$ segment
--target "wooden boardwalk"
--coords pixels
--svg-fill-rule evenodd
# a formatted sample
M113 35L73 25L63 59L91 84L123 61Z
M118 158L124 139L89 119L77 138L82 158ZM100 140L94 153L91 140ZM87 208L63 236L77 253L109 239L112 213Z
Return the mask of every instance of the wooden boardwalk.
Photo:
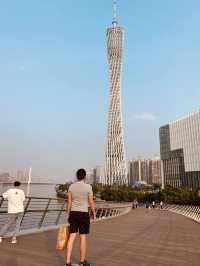
M88 240L88 260L95 266L181 266L200 266L200 225L182 216L165 211L153 210L147 212L143 209L137 209L124 216L108 220L102 221L92 226L91 234ZM64 254L60 253L55 250L56 232L52 231L43 233L19 237L19 241L17 245L10 244L7 239L0 245L0 266L64 266ZM74 262L78 262L78 240L74 250Z

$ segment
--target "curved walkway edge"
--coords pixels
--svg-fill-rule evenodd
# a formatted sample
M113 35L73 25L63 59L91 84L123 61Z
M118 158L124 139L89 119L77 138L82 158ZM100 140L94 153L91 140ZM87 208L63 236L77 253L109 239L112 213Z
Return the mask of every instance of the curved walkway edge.
M88 259L93 266L119 266L123 265L132 266L200 266L200 228L198 224L182 216L167 211L153 210L146 210L142 208L133 211L126 215L112 219L101 221L99 223L92 225L91 235L88 239ZM56 251L55 246L57 231L54 230L38 234L23 236L19 236L19 243L15 245L10 244L6 238L0 246L0 266L48 266L63 266L64 262L64 254ZM79 252L78 251L78 240L74 250L74 262L78 261Z

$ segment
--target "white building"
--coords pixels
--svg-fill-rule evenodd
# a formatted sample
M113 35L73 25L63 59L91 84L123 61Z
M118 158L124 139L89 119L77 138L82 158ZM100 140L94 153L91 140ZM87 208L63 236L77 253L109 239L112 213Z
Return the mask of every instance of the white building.
M116 3L114 3L113 14L113 18L112 25L107 31L107 49L109 69L109 104L108 123L107 140L106 155L105 170L104 179L104 183L109 185L116 184L120 185L124 184L128 184L127 170L126 163L125 153L124 138L122 122L122 115L121 92L121 78L122 66L123 48L124 32L122 28L118 25L117 16Z

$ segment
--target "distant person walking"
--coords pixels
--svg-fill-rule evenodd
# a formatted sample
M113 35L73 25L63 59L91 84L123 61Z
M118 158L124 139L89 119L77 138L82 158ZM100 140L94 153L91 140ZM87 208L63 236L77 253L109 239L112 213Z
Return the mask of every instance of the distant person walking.
M163 209L163 201L160 201L160 209Z
M136 209L138 208L138 202L136 198L133 202L133 208Z
M148 201L146 201L145 204L145 206L147 210L151 210L150 202Z
M76 174L78 181L71 185L70 186L68 192L68 205L67 209L68 219L70 226L70 234L67 246L66 266L71 266L71 258L73 247L74 241L78 232L80 236L80 261L79 266L91 266L86 260L86 235L89 234L90 228L90 218L88 208L90 206L93 216L94 220L96 220L95 205L93 198L93 193L91 185L85 183L86 179L86 171L83 169L79 169Z
M0 243L2 243L3 239L3 238L8 231L11 225L14 224L15 224L15 228L12 237L12 241L10 241L14 244L18 242L17 241L16 237L19 232L20 228L20 226L24 211L24 207L25 195L23 190L19 188L21 184L21 183L17 181L15 182L14 183L14 188L12 188L8 190L3 194L3 198L8 200L8 222L4 225L0 231Z
M155 201L153 201L152 204L153 209L155 209Z

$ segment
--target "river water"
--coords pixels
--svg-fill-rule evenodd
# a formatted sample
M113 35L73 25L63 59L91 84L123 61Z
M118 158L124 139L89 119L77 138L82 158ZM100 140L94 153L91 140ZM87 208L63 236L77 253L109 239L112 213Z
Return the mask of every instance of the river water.
M56 184L32 184L31 187L31 191L30 196L35 197L49 197L54 198L56 197L56 193L55 188ZM13 188L13 185L11 184L1 184L0 182L0 195L8 189L11 188ZM21 187L21 189L23 189L26 195L27 189L27 184L22 184Z

